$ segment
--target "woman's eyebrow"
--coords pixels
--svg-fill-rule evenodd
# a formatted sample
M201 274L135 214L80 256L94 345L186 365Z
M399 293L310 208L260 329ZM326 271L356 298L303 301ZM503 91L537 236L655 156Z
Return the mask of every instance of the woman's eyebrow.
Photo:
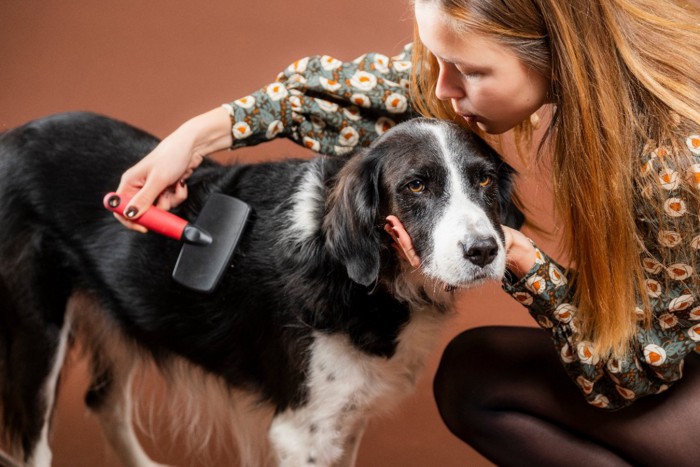
M445 58L440 56L436 54L433 54L437 59L446 63L454 65L464 65L464 64L461 60L457 60L450 58Z
M477 67L484 66L479 64L472 61L468 61L463 58L451 57L449 58L443 57L433 52L431 52L435 58L443 62L453 65L457 66L470 67Z

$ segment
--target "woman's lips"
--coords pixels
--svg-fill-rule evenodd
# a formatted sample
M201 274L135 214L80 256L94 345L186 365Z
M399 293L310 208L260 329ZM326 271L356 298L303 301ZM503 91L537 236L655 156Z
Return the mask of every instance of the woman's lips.
M458 115L464 119L467 123L474 124L480 121L480 120L479 116L468 112L462 111L460 111L453 101L453 109L457 115Z
M458 114L468 123L475 123L478 121L478 117L474 115L466 114Z

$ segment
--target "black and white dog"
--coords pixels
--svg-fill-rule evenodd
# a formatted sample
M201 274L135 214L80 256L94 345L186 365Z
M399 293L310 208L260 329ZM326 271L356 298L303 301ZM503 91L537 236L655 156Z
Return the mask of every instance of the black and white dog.
M131 424L131 369L150 360L183 389L199 383L231 399L243 394L256 413L267 406L269 450L281 465L353 465L367 416L390 405L411 388L449 312L454 288L470 287L503 276L506 260L501 222L518 227L523 217L510 201L513 172L485 143L453 124L418 118L392 128L368 149L346 159L325 157L253 165L223 166L207 162L189 179L189 199L175 211L192 220L209 194L221 191L250 203L253 214L223 280L212 294L197 293L177 285L169 277L181 245L158 235L144 235L123 228L102 205L103 195L118 185L120 175L157 144L157 139L124 123L89 113L68 113L37 120L0 135L0 375L3 443L6 451L0 462L43 467L52 463L48 435L58 381L66 353L75 335L89 354L93 374L85 403L97 416L108 440L126 465L154 465L138 443ZM415 269L394 252L392 238L383 230L388 214L401 219L423 263ZM261 465L247 451L249 440L239 441L243 465ZM234 399L226 408L249 415Z

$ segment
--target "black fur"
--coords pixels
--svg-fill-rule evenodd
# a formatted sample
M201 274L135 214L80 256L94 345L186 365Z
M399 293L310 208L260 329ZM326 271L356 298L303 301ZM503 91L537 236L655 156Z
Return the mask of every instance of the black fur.
M383 226L386 215L401 212L420 256L429 240L423 231L409 229L426 215L427 201L397 197L391 191L405 180L389 180L389 165L422 164L421 158L431 157L429 143L407 139L409 133L397 131L350 159L319 157L310 161L292 160L283 162L224 167L207 161L188 182L190 197L175 213L192 220L210 193L223 192L249 202L254 212L229 267L217 289L209 295L180 288L169 278L180 248L179 243L153 234L143 235L123 228L101 205L104 194L118 186L120 174L157 145L157 139L128 125L90 113L68 113L35 121L0 136L0 374L4 433L14 442L20 441L26 453L39 434L38 415L45 410L35 394L49 368L69 297L77 291L88 292L127 336L160 362L175 354L224 379L230 385L254 391L280 411L303 404L307 396L308 347L314 331L346 334L363 353L390 358L396 350L397 337L410 318L410 308L404 299L394 296L390 285L402 270ZM310 164L323 174L327 201L316 214L319 224L312 238L300 244L288 235L291 200ZM475 136L464 134L464 146L482 154L479 164L497 172L498 182L482 201L491 214L518 225L523 217L510 201L512 170ZM89 406L98 407L111 380L109 370L97 373L86 399ZM394 153L404 145L407 159Z

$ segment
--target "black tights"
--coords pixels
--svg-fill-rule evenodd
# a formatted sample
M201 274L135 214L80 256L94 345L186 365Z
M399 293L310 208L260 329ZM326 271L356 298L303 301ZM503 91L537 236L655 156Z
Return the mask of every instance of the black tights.
M606 411L590 406L565 372L549 336L541 329L518 327L484 327L466 331L455 338L445 350L434 383L436 401L443 420L453 433L499 466L615 466L619 465L652 466L698 466L700 462L695 451L700 437L700 356L693 353L686 359L683 379L665 393L642 398L627 408L615 411Z

